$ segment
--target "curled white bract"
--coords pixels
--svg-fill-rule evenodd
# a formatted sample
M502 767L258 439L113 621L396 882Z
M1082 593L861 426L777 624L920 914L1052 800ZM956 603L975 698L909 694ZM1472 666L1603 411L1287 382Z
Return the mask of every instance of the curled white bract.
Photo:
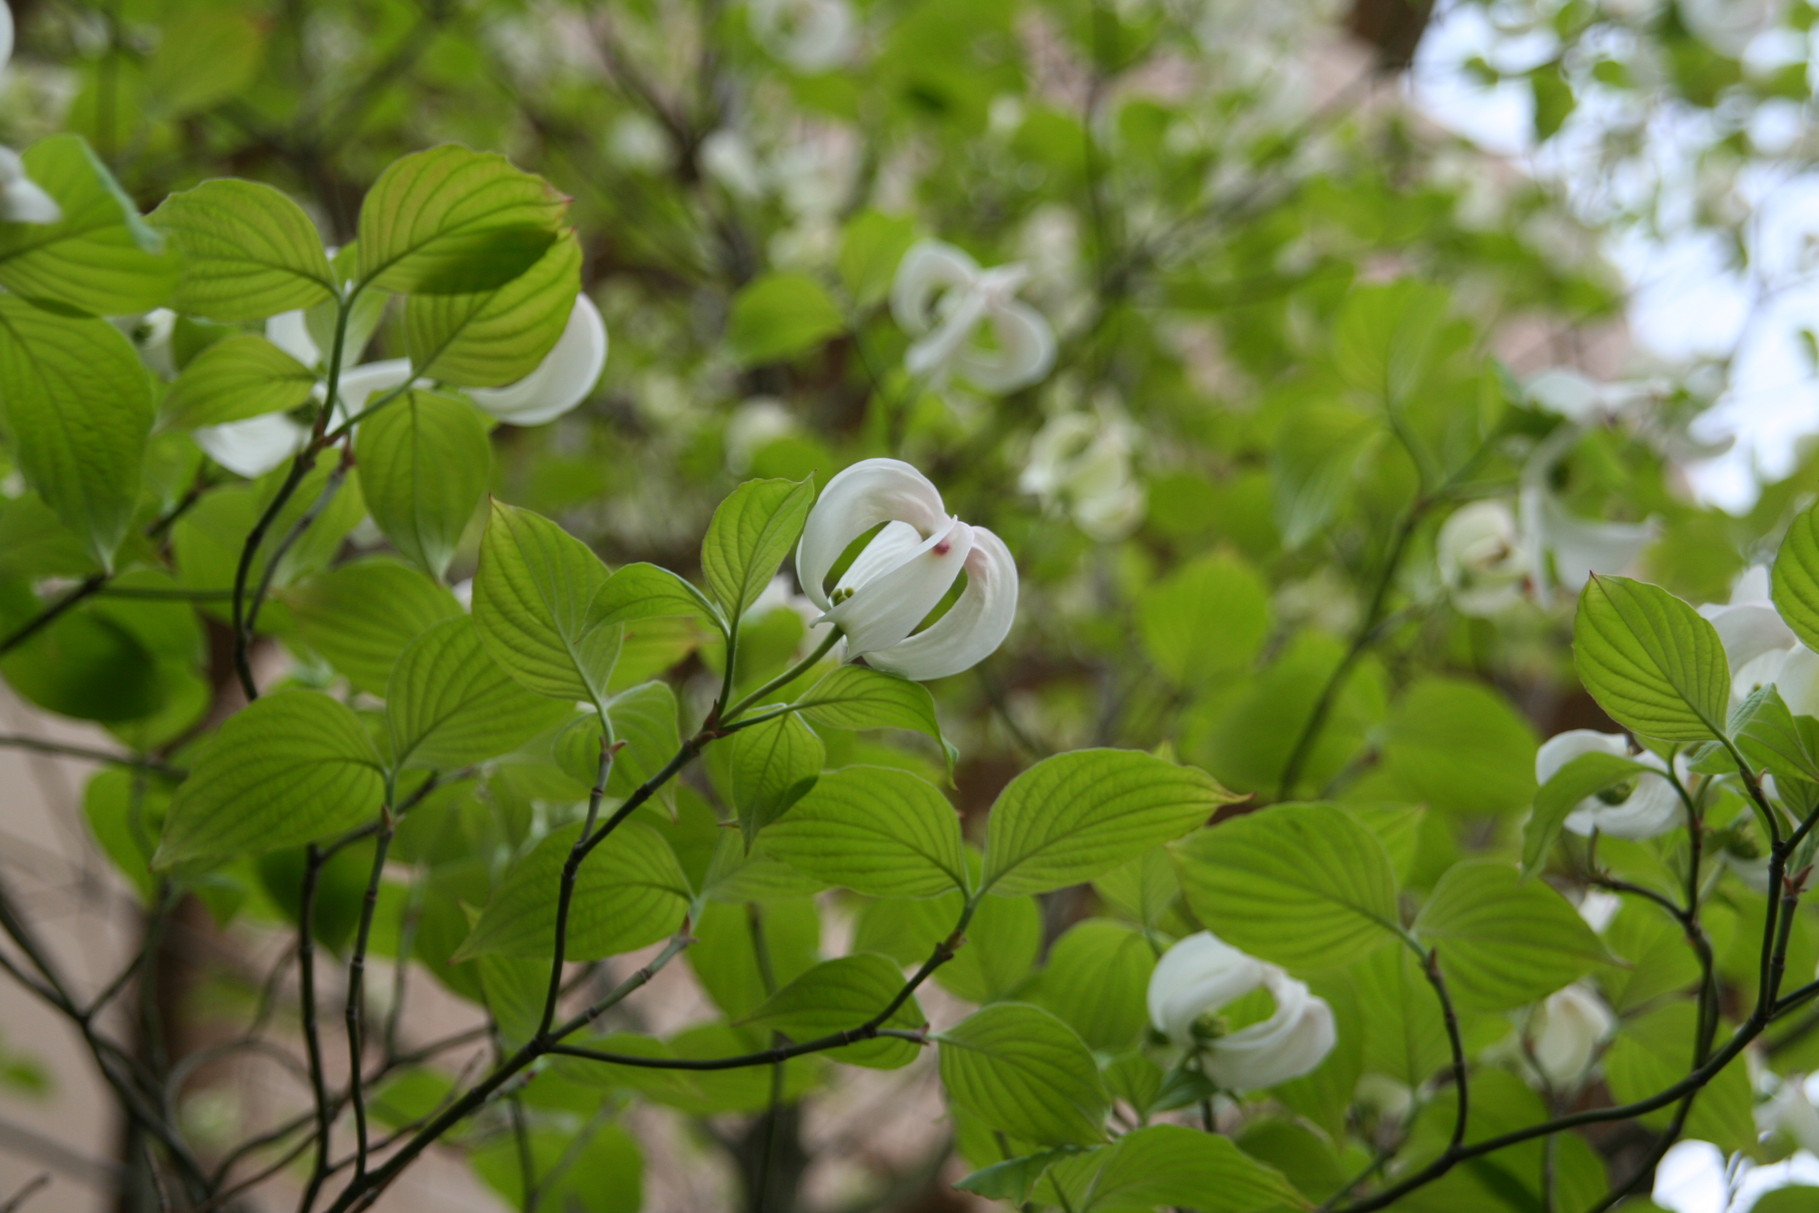
M1537 1007L1530 1018L1527 1030L1530 1054L1536 1066L1549 1082L1559 1086L1570 1083L1583 1076L1592 1064L1599 1047L1612 1033L1616 1022L1612 1012L1596 994L1580 985L1570 985L1552 994Z
M1439 573L1454 606L1463 614L1482 617L1497 614L1521 601L1528 575L1516 514L1503 502L1486 500L1469 503L1453 513L1440 528L1435 546Z
M595 304L585 295L578 295L562 335L537 367L523 379L503 387L465 389L467 395L487 413L506 424L528 426L546 423L576 408L596 385L608 357L609 341L606 326Z
M1055 359L1055 337L1045 317L1014 296L1027 278L1027 270L1015 264L984 270L965 252L941 241L923 240L910 247L900 264L891 291L892 314L913 340L906 354L906 369L915 376L939 383L952 375L985 392L1006 393L1032 385L1047 375Z
M946 513L938 489L911 465L892 459L868 459L848 467L829 482L807 518L797 552L797 576L804 593L844 635L847 659L863 657L874 667L915 680L933 679L964 671L995 651L1008 633L1015 615L1018 587L1016 564L1002 541L987 528L971 526ZM859 551L831 591L826 583L837 561L854 542L877 527L877 534ZM923 628L923 623L965 572L965 587L941 617Z
M856 24L852 10L846 0L750 0L748 8L749 25L754 38L769 54L798 71L808 74L825 72L839 66L851 56L856 42Z
M1221 941L1208 931L1180 939L1157 963L1148 988L1148 1007L1152 1024L1178 1046L1199 1049L1206 1074L1223 1089L1237 1091L1265 1088L1305 1075L1317 1067L1336 1044L1336 1025L1330 1006L1279 967L1257 960ZM1267 1019L1204 1040L1199 1029L1204 1018L1261 987L1274 999L1275 1009Z
M1086 533L1096 539L1113 540L1126 536L1141 521L1145 503L1144 486L1131 475L1131 427L1118 420L1084 413L1066 413L1053 418L1036 434L1018 484L1021 490L1037 497L1046 507L1064 509Z
M264 475L295 455L308 439L310 429L286 413L272 413L214 426L198 428L192 434L198 444L219 466L249 479ZM343 373L337 386L339 400L334 419L338 423L361 410L374 396L399 386L410 379L411 363L406 359L392 359L356 366Z
M1680 825L1682 809L1677 791L1665 776L1639 772L1633 782L1583 799L1565 819L1565 828L1582 836L1597 832L1627 839L1645 839L1665 833ZM1665 772L1668 766L1659 756L1646 751L1632 756L1627 737L1579 728L1558 734L1542 744L1536 755L1536 779L1543 784L1575 758L1591 753L1610 753Z

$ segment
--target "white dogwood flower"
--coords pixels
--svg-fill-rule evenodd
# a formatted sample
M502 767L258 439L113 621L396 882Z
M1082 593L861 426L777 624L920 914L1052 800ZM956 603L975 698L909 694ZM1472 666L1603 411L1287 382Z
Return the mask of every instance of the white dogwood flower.
M502 423L524 426L542 424L575 408L594 387L607 358L608 334L596 306L584 295L578 295L563 334L537 367L523 379L503 387L462 389L482 410ZM308 438L308 428L287 414L268 414L193 431L197 443L223 468L254 479L294 456ZM410 360L399 358L355 365L338 376L335 420L338 425L361 411L373 397L412 381ZM295 311L271 317L266 323L266 338L308 366L320 362L322 353L308 329L305 312ZM315 394L319 401L327 388L319 384Z
M1681 805L1677 791L1665 776L1639 772L1634 781L1583 799L1565 819L1565 828L1585 836L1595 831L1625 839L1645 839L1666 833L1681 823ZM1646 751L1632 756L1626 736L1578 728L1558 734L1542 744L1536 754L1536 779L1543 784L1574 759L1588 753L1610 753L1665 772L1668 765L1657 755Z
M1118 419L1084 413L1068 413L1055 416L1035 435L1018 488L1037 497L1048 508L1065 510L1088 536L1106 541L1124 538L1141 521L1145 504L1144 487L1131 474L1132 427Z
M1597 995L1581 985L1570 985L1555 992L1535 1009L1526 1028L1530 1052L1536 1066L1549 1082L1558 1085L1568 1084L1582 1077L1590 1066L1600 1046L1616 1027L1615 1016Z
M754 39L773 57L802 73L815 74L832 70L850 58L856 42L856 24L852 10L846 0L750 0L748 7L749 25Z
M1779 23L1786 8L1785 0L1678 0L1677 10L1684 25L1693 36L1720 52L1733 58L1741 55L1758 35Z
M1485 500L1469 503L1453 513L1441 527L1436 540L1436 555L1440 576L1456 609L1467 615L1483 617L1497 614L1522 600L1529 572L1515 512L1502 502Z
M18 153L10 148L0 147L0 221L6 222L43 225L58 223L62 217L60 206L47 191L27 177L22 159ZM14 20L9 6L4 0L0 0L0 73L10 60L15 40Z
M1007 636L1015 614L1019 578L1013 558L997 535L947 514L937 488L913 466L894 459L861 460L830 480L807 518L797 552L797 576L803 591L844 635L846 659L864 658L874 667L914 680L933 679L966 670L993 652ZM848 547L874 528L881 528L856 555L830 591L827 578ZM943 601L964 571L966 586L940 618L923 628L924 619Z
M1014 297L1029 275L1022 266L1013 264L986 270L960 249L940 241L924 240L910 246L899 266L890 295L893 315L914 340L906 354L906 367L913 376L940 383L952 374L984 392L1007 393L1032 385L1046 376L1055 361L1055 337L1045 317Z
M1308 1074L1322 1062L1336 1042L1336 1025L1330 1006L1287 972L1237 950L1206 931L1179 940L1158 962L1148 986L1148 1007L1152 1024L1177 1045L1199 1050L1206 1074L1224 1089L1238 1091L1268 1087ZM1261 987L1276 1001L1270 1017L1225 1034L1209 1035L1205 1020L1227 1005Z

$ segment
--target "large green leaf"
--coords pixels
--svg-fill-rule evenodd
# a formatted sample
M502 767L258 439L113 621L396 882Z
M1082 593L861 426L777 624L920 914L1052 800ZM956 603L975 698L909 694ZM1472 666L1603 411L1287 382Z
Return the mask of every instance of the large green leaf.
M641 821L628 821L591 852L578 871L568 923L566 957L576 961L601 959L655 942L674 933L681 926L691 891L672 851L657 831ZM509 870L493 892L467 940L455 954L456 961L495 953L513 957L541 958L552 956L561 871L582 829L579 823L551 832Z
M1514 812L1529 804L1535 789L1534 766L1537 741L1532 729L1503 696L1483 684L1458 679L1432 677L1419 680L1404 692L1386 722L1382 746L1383 774L1411 801L1422 803L1437 811L1476 816Z
M186 365L159 407L163 425L183 428L213 426L295 408L309 399L316 384L316 373L260 335L240 334L227 337L205 348Z
M258 76L270 23L251 11L226 10L212 6L174 6L160 24L158 44L146 62L145 99L148 110L162 117L176 118L204 111L246 91Z
M392 670L405 648L437 623L462 614L454 596L418 570L389 557L368 557L345 564L304 584L281 593L279 598L289 607L302 639L359 689L375 695L385 696Z
M502 1199L503 1207L516 1209L530 1207L525 1185L527 1156L535 1194L552 1213L638 1213L643 1207L643 1159L637 1139L623 1126L596 1120L571 1125L565 1121L532 1128L521 1143L514 1133L500 1133L476 1145L470 1157L475 1174ZM433 1115L439 1104L433 1104L418 1116Z
M1441 969L1455 1004L1468 1009L1503 1010L1530 1004L1579 978L1610 956L1579 913L1557 892L1541 881L1524 882L1514 866L1491 860L1467 860L1445 871L1414 924L1414 933L1439 954Z
M725 767L733 809L749 845L765 827L781 817L814 786L826 761L826 749L819 736L797 715L783 715L735 734L725 742Z
M954 754L942 735L932 695L924 685L863 666L841 665L820 679L797 703L808 722L825 727L855 730L890 728L921 732L941 744L951 763Z
M730 494L716 509L702 542L701 559L705 579L729 620L737 620L768 585L800 535L816 493L812 476L798 483L778 479L747 482Z
M1819 505L1802 512L1791 524L1774 561L1771 575L1772 597L1781 617L1808 648L1819 649Z
M798 272L771 272L751 282L734 298L726 340L734 355L745 364L759 364L786 360L814 348L844 329L846 323L838 307L814 278Z
M387 168L366 195L359 216L358 243L361 281L387 291L409 294L463 294L494 290L530 269L559 237L568 200L540 178L516 169L502 156L448 144L404 157Z
M39 309L16 297L0 297L0 418L25 478L70 529L83 537L97 560L106 568L131 523L153 414L151 381L127 337L105 320L70 317Z
M1176 848L1188 905L1212 932L1236 948L1291 969L1324 969L1348 963L1396 937L1400 929L1395 876L1379 838L1344 811L1328 805L1282 805L1233 819L1192 835Z
M494 501L474 585L474 617L489 653L530 689L556 698L603 703L622 638L618 626L600 624L591 607L609 575L605 565L582 543L539 515Z
M1062 754L1043 760L1014 779L1002 792L992 810L981 886L1003 895L1034 893L1085 882L1205 822L1219 806L1237 800L1206 773L1136 751L1097 749Z
M570 707L525 689L488 656L470 617L458 616L433 625L404 650L390 674L386 713L393 765L454 769L506 753L565 718Z
M418 295L409 300L404 319L405 345L418 375L454 385L485 387L514 383L533 372L563 334L580 288L581 252L575 236L568 234L557 240L531 268L495 289L465 294Z
M680 576L656 565L641 562L622 566L615 570L595 601L594 610L602 624L627 623L649 618L692 617L703 619L724 630L722 618L716 607L696 588Z
M885 1009L906 984L903 972L890 958L874 953L860 953L821 963L794 979L771 996L745 1021L748 1025L782 1033L799 1042L859 1027ZM833 1049L826 1054L833 1060L880 1069L898 1068L914 1060L920 1050L914 1042L895 1038L878 1038ZM885 1027L913 1030L928 1022L912 996L887 1020Z
M1229 1138L1180 1125L1162 1124L1132 1130L1108 1147L1056 1160L1036 1189L1038 1197L1059 1193L1067 1208L1083 1213L1095 1210L1124 1211L1167 1205L1193 1209L1201 1213L1255 1213L1308 1207L1308 1203L1280 1173L1243 1153Z
M1147 1022L1146 991L1157 958L1146 934L1135 927L1105 919L1089 919L1076 924L1055 941L1029 999L1067 1021L1096 1052L1118 1052L1137 1046Z
M25 174L54 198L63 212L57 224L0 224L0 285L31 301L95 315L121 315L149 310L165 302L177 281L179 261L158 232L148 225L92 150L76 135L57 135L35 144L23 154Z
M952 959L935 970L934 980L951 993L968 1001L981 1004L1005 998L1020 990L1029 977L1043 943L1042 913L1034 897L987 897L980 902ZM924 964L938 946L951 939L965 900L957 890L922 899L888 899L869 902L862 908L856 926L853 950L883 952L907 966Z
M405 557L435 578L443 574L486 489L491 470L491 449L483 416L467 401L414 388L361 424L355 444L362 491L374 521Z
M1143 596L1139 609L1140 633L1146 652L1158 669L1177 685L1196 690L1215 674L1248 666L1259 653L1272 627L1269 589L1253 568L1237 556L1222 553L1199 559L1172 573ZM1208 643L1208 636L1217 636L1217 643Z
M228 720L201 750L191 772L174 797L155 862L161 868L196 858L257 855L331 837L378 818L385 792L380 757L368 731L352 710L330 696L312 691L289 691L259 699Z
M966 886L966 863L957 813L936 788L909 772L881 767L855 766L824 774L784 817L765 830L766 853L819 879L879 897L930 897Z
M217 179L170 196L150 217L151 224L167 235L183 255L183 273L172 305L186 314L230 322L257 320L286 311L311 307L333 298L337 280L315 226L292 199L268 185L237 179Z
M1029 1004L996 1002L933 1037L940 1043L939 1076L954 1106L979 1118L988 1127L1034 1145L1095 1144L1106 1139L1103 1123L1110 1101L1091 1053L1073 1030L1049 1013Z
M1629 1102L1647 1098L1683 1079L1690 1070L1695 1042L1697 1011L1689 1001L1672 1002L1625 1024L1603 1059L1606 1079L1616 1102ZM1685 1126L1687 1136L1716 1143L1726 1151L1746 1150L1756 1142L1756 1127L1752 1114L1753 1096L1746 1057L1739 1057L1702 1088ZM1659 1128L1672 1120L1675 1108L1671 1105L1641 1117L1644 1123Z
M1594 575L1581 594L1575 626L1575 662L1587 690L1614 720L1639 734L1670 741L1704 741L1723 733L1732 682L1723 646L1713 626L1687 604L1658 587L1620 577Z

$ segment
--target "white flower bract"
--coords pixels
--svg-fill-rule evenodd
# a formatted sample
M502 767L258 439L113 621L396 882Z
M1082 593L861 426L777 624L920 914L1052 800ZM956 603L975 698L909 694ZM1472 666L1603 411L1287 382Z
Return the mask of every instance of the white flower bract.
M1206 1074L1224 1089L1234 1091L1261 1089L1305 1075L1319 1065L1336 1044L1336 1025L1330 1006L1282 969L1245 954L1205 931L1182 939L1162 956L1151 976L1147 998L1151 1023L1173 1042L1185 1048L1200 1048ZM1261 987L1275 999L1275 1010L1268 1018L1206 1041L1198 1040L1196 1028L1201 1019Z
M804 593L844 635L848 660L863 657L875 668L916 680L939 678L968 669L993 652L1008 634L1016 609L1018 581L1014 559L997 535L946 514L938 489L910 464L890 459L868 459L848 467L829 482L807 518L797 552L797 576ZM830 593L825 581L850 544L875 528L881 528L852 561ZM929 614L942 602L964 570L968 582L940 619L917 630Z
M1682 808L1677 791L1665 776L1638 772L1633 784L1583 799L1565 819L1565 828L1582 836L1597 832L1627 839L1647 839L1667 832L1681 824ZM1660 757L1647 751L1631 756L1628 739L1623 735L1578 728L1558 734L1542 744L1536 755L1536 779L1544 784L1574 759L1589 753L1610 753L1665 772L1668 766Z
M1055 360L1055 337L1045 317L1014 297L1029 275L1022 266L1013 264L985 270L963 251L943 242L925 239L911 246L901 261L891 291L891 309L898 322L914 339L905 356L906 369L914 376L938 383L955 376L988 393L1008 393L1031 385L1046 377ZM980 339L988 325L994 344Z

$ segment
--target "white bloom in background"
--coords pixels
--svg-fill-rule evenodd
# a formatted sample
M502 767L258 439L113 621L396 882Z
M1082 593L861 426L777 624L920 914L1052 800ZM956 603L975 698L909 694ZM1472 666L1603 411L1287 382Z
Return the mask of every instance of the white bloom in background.
M1802 1075L1786 1075L1767 1101L1756 1105L1755 1112L1758 1129L1765 1134L1777 1134L1785 1137L1797 1148L1819 1154L1819 1111L1812 1102L1806 1088L1806 1078Z
M1522 600L1529 573L1516 515L1506 503L1486 500L1469 503L1453 513L1441 527L1436 540L1436 556L1440 576L1456 609L1467 615L1483 617L1497 614Z
M803 74L815 74L832 70L849 59L856 44L857 29L852 9L845 0L749 0L748 19L753 38L770 54Z
M1053 417L1034 438L1018 486L1023 492L1036 496L1046 507L1065 509L1084 532L1096 539L1108 541L1126 537L1142 519L1146 499L1143 485L1131 475L1132 427L1117 419L1083 413L1068 413Z
M1018 581L1014 559L997 535L947 514L937 488L909 464L893 459L867 459L846 468L827 484L806 520L797 555L797 575L803 591L844 634L847 660L864 656L872 666L910 679L931 680L968 669L993 652L1008 634L1016 609ZM825 581L850 544L882 523L882 527L853 560L830 593ZM965 571L967 585L941 618L918 631L925 620Z
M609 338L597 308L585 295L578 295L564 332L540 364L525 378L503 387L462 389L483 411L503 423L525 426L542 424L575 408L592 390L605 364ZM294 456L308 438L308 428L286 414L269 414L192 431L197 443L222 467L248 478L256 478ZM337 385L336 424L359 413L373 397L412 380L410 360L398 358L357 365L342 372ZM317 363L322 353L309 333L304 312L296 311L267 319L266 338L308 366ZM315 395L320 401L327 385L319 383Z
M1665 776L1638 772L1634 781L1586 798L1565 818L1565 828L1584 836L1596 832L1627 839L1648 839L1670 831L1682 823L1682 807L1677 791ZM1646 751L1632 756L1627 737L1619 735L1578 728L1558 734L1542 744L1536 755L1536 779L1544 784L1574 759L1588 753L1610 753L1665 772L1668 765L1657 755Z
M800 432L795 416L781 400L768 396L755 396L741 402L729 415L723 433L723 444L728 469L736 474L743 474L749 471L758 452L773 442Z
M765 186L763 172L749 142L736 132L723 128L710 133L701 143L697 154L703 174L735 196L749 199L761 196Z
M1582 919L1596 932L1601 934L1607 929L1622 905L1621 898L1616 894L1596 889L1587 889L1582 895L1577 909Z
M1597 995L1581 985L1572 985L1555 992L1536 1008L1529 1019L1526 1033L1533 1062L1551 1084L1564 1085L1582 1077L1590 1066L1600 1045L1610 1036L1617 1024L1614 1015Z
M1336 1041L1336 1025L1329 1005L1277 966L1266 964L1227 945L1207 931L1181 939L1158 962L1148 987L1148 1007L1153 1026L1181 1047L1200 1049L1206 1074L1225 1090L1241 1091L1272 1086L1309 1073L1328 1055ZM1203 1041L1198 1033L1203 1018L1261 987L1275 999L1276 1009L1267 1019Z
M607 138L607 150L614 163L622 167L647 172L658 172L668 164L671 153L670 137L661 124L642 111L627 111L615 119Z
M59 205L46 191L26 176L22 158L12 149L0 146L0 221L41 225L58 223L62 217ZM10 7L4 0L0 0L0 73L10 60L15 38L14 22Z
M1525 484L1519 498L1519 523L1527 551L1525 559L1534 577L1536 596L1543 605L1551 605L1555 588L1576 596L1594 573L1619 573L1631 567L1659 533L1654 522L1635 523L1603 522L1583 518L1568 511L1555 495L1537 484Z
M1755 38L1780 22L1785 8L1785 0L1678 0L1678 11L1684 25L1696 38L1724 55L1739 57Z
M985 392L1006 393L1032 385L1046 376L1055 361L1055 337L1044 316L1014 297L1027 278L1027 270L1016 264L985 270L963 251L940 241L922 240L909 248L898 268L891 294L892 314L913 339L905 360L911 375L940 383L953 374ZM993 342L981 340L988 326Z

